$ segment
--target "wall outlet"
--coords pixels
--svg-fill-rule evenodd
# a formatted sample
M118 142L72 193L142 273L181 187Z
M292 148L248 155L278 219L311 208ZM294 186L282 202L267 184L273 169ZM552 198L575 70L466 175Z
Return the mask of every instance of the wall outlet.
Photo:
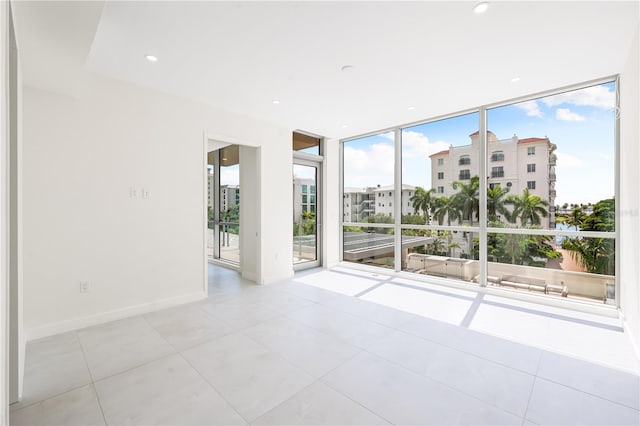
M87 281L80 281L80 293L87 293L89 290L89 282Z

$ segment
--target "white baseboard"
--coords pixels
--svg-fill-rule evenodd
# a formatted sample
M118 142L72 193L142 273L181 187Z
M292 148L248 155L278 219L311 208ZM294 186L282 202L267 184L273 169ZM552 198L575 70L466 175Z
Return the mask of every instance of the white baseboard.
M202 300L207 298L207 293L203 291L186 295L175 297L123 308L117 309L83 317L57 322L25 330L26 340L29 341L84 328L134 316L148 313L197 301Z
M291 270L288 274L284 275L276 276L267 276L262 278L262 282L259 284L263 284L265 285L281 281L292 278L294 276L294 272L292 268Z
M250 281L257 282L257 276L255 273L251 272L243 271L241 275L242 277L243 278Z
M631 343L633 349L637 358L640 360L640 343L636 338L636 337L633 332L630 328L628 322L624 316L623 315L622 320L623 328L625 333L628 337Z

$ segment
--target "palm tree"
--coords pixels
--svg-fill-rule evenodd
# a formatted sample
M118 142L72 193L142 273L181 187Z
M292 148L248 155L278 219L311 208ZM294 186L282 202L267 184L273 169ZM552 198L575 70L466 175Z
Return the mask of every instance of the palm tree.
M460 221L461 217L461 213L456 199L456 195L452 195L451 197L442 196L434 200L432 205L433 213L433 218L437 220L439 225L442 225L446 216L447 219L447 225L451 226L451 221L456 219Z
M435 191L434 189L426 190L419 186L415 188L414 195L410 198L415 214L419 211L423 212L426 224L429 224L429 215L428 213L432 206L433 201L431 196Z
M505 200L505 204L513 205L513 210L510 216L510 220L513 224L519 218L522 226L526 226L529 222L532 226L540 225L540 217L547 217L548 213L547 209L548 205L548 202L537 195L531 194L528 188L524 188L521 196L511 195Z
M587 216L580 207L575 207L567 217L565 223L569 226L575 227L576 232L580 226L582 227Z
M487 207L488 221L493 222L498 221L498 213L508 218L509 213L505 206L505 201L504 196L509 192L509 188L502 188L498 183L492 188L487 188Z
M477 220L479 211L479 176L473 176L468 184L460 181L455 181L452 185L455 190L459 189L458 193L454 195L456 203L458 204L462 214L461 218L464 220L469 220L470 224L473 225L473 218L474 212Z

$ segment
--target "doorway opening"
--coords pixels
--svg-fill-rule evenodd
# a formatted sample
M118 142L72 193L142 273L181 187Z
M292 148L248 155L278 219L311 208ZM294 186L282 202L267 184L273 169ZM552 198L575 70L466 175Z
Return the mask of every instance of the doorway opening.
M229 145L207 152L207 214L208 218L207 235L207 257L212 260L223 262L234 267L239 267L240 263L240 158L238 145Z

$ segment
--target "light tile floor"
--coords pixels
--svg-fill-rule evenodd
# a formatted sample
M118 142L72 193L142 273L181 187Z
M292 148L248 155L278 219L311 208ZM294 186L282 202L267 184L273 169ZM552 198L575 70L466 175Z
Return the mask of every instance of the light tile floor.
M481 424L548 425L590 424L595 425L640 425L640 382L638 362L617 320L572 312L349 269L313 270L297 274L293 279L267 286L255 286L241 279L236 272L209 265L209 300L34 341L28 343L23 401L11 407L11 425L231 425L236 424L281 425Z

